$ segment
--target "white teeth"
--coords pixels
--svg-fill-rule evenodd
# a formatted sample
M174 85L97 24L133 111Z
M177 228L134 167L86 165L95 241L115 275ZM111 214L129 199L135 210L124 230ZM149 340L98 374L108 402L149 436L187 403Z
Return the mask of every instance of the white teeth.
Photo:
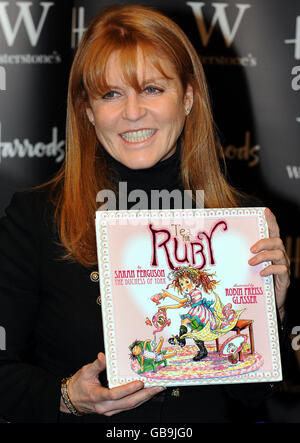
M125 133L119 135L128 142L130 142L135 143L144 141L151 137L154 134L155 130L156 129L145 129L136 131L128 132Z

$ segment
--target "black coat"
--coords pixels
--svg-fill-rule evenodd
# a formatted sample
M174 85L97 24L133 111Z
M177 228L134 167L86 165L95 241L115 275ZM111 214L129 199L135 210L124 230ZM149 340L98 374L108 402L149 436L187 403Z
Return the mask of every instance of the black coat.
M232 411L237 411L240 405L255 407L276 389L272 384L262 383L258 384L205 386L180 388L180 397L174 395L173 389L168 389L147 403L133 410L109 417L92 414L82 418L60 413L60 388L61 378L73 374L84 365L95 360L98 352L104 351L101 314L101 306L96 302L99 295L99 283L91 280L90 275L96 268L88 269L77 263L68 262L61 259L63 251L58 244L58 238L53 228L51 215L48 210L47 195L44 191L16 193L4 217L0 223L0 326L4 328L6 333L6 350L0 350L0 415L13 422L47 422L74 421L114 423L145 422L157 423L194 422L227 422L232 419L230 415ZM101 381L105 384L105 374L101 374Z

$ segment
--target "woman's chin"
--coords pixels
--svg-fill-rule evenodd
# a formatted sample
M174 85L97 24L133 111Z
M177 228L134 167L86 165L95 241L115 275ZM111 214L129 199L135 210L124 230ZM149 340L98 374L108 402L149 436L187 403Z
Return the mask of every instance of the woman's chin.
M131 169L136 170L142 169L146 169L150 168L160 161L160 159L155 157L142 157L140 158L136 156L132 156L133 158L130 158L131 156L127 156L126 158L121 158L120 161L122 164Z

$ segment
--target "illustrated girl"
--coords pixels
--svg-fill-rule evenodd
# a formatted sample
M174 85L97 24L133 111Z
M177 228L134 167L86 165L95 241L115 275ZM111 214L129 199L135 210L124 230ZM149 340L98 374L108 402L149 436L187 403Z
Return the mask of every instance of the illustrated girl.
M177 305L163 306L159 309L177 309L183 307L189 307L189 311L186 314L180 315L181 323L178 336L169 338L168 342L173 345L186 346L186 336L189 327L191 331L196 332L200 331L208 325L211 332L216 338L224 333L220 329L221 325L227 331L228 322L226 322L226 317L220 318L220 310L216 311L213 306L215 302L203 297L203 292L208 294L214 291L218 283L215 279L215 274L190 266L178 267L168 275L173 280L167 288L171 287L176 289L183 297L177 297L165 291L159 294L163 300L168 297L178 302ZM194 361L199 361L207 356L208 353L203 340L199 339L199 334L194 336L194 341L198 348L198 352L193 358Z

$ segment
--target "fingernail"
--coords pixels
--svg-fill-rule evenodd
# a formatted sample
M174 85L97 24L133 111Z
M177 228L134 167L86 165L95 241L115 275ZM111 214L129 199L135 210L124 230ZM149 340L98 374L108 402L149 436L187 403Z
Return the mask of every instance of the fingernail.
M162 386L160 386L156 388L157 393L164 391L166 388Z
M141 381L136 381L135 384L135 388L138 389L142 389L144 387L144 383Z

